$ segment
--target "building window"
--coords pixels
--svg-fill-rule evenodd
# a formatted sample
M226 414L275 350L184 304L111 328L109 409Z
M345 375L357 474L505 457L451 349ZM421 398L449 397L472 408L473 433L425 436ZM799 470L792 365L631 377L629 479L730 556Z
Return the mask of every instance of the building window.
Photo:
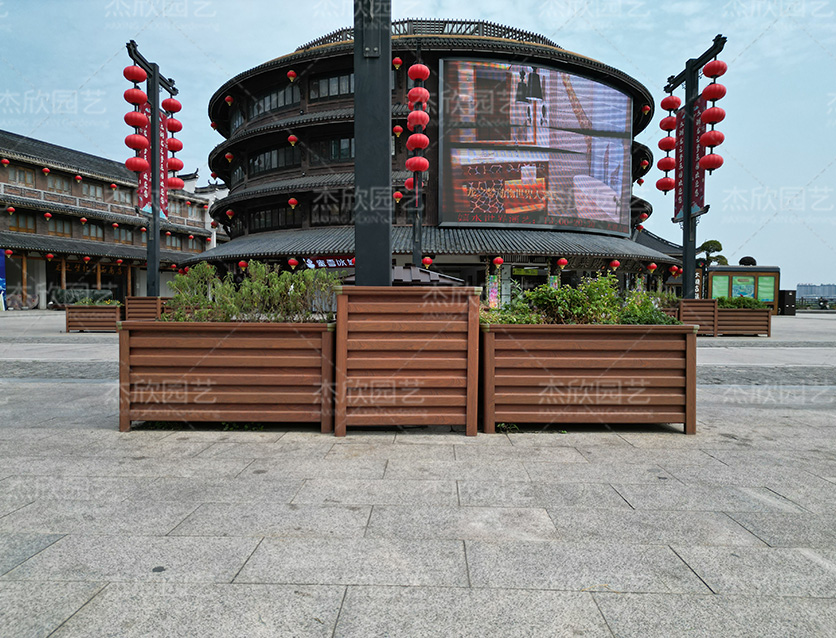
M88 222L82 226L82 236L87 239L98 241L104 241L104 231L102 226Z
M34 233L35 231L35 220L34 215L18 213L13 216L9 227L11 231Z
M244 171L242 166L239 162L232 171L230 180L233 187L242 182L244 178Z
M301 149L296 146L289 146L281 148L263 151L249 158L249 176L255 175L265 172L281 168L292 166L297 166L301 164Z
M202 204L192 202L194 203L188 208L188 215L190 219L201 219Z
M182 201L175 199L169 199L168 204L168 215L174 215L180 217L184 217L184 211L185 205Z
M133 244L133 230L129 228L123 228L122 227L114 229L114 240L119 243L128 244Z
M18 167L13 167L9 169L9 181L12 183L28 186L34 186L34 170Z
M68 237L72 236L71 220L63 219L52 219L48 224L48 235L57 236Z
M249 103L249 118L254 119L264 114L290 106L296 105L301 102L301 97L299 86L295 84L291 84L282 89L271 91L257 96Z
M201 242L199 237L194 239L187 239L187 250L194 252L201 252ZM204 242L205 244L205 239Z
M172 234L173 235L167 235L165 239L165 246L170 249L177 250L182 250L182 239L180 236Z
M250 218L250 229L253 231L261 231L288 228L297 228L302 226L302 212L299 207L292 209L289 207L279 207L275 208L257 210L251 213Z
M116 203L131 205L133 201L133 195L131 191L119 188L113 191L113 201Z
M102 185L98 184L88 183L84 182L86 183L82 183L82 195L85 197L102 201L104 200L104 191Z
M309 83L309 100L313 101L351 95L354 93L354 73L341 74L341 75L323 78L314 78Z
M323 165L338 162L349 161L353 159L355 155L354 137L350 137L313 141L310 146L309 161L310 165Z
M243 113L240 108L236 106L233 109L230 120L230 126L231 132L235 131L243 125L244 121Z
M71 183L69 178L57 175L49 174L47 177L47 189L50 191L71 194Z

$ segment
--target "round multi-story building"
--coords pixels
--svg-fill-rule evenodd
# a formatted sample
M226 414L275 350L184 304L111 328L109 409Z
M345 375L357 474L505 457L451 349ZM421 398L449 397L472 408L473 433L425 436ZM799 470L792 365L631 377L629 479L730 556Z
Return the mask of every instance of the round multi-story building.
M406 196L394 205L392 234L393 258L398 266L411 262L411 218L405 171L409 80L406 69L418 59L432 71L425 85L430 92L429 171L425 173L423 252L434 259L433 268L477 286L483 284L488 264L499 255L509 276L520 278L527 286L542 283L561 257L569 261L564 272L582 274L599 270L617 258L621 272L642 273L651 261L662 267L677 260L632 241L639 225L652 213L650 204L632 195L632 184L649 170L653 160L650 150L633 139L653 118L653 102L647 89L633 78L607 65L568 51L539 35L491 23L441 20L406 20L392 23L393 64L391 71L393 183L388 198L398 190ZM212 125L226 139L209 154L210 170L230 187L228 196L212 205L212 219L226 228L232 241L202 254L199 259L228 264L251 258L284 263L292 257L309 267L350 267L354 256L354 121L353 28L334 32L233 78L217 90L208 104Z

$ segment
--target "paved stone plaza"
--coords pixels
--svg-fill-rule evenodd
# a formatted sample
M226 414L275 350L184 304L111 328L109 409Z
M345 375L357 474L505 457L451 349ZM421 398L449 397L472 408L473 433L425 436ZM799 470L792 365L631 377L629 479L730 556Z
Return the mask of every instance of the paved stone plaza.
M688 438L670 426L582 427L466 437L462 433L432 429L350 431L344 440L321 434L306 426L259 431L149 430L117 432L117 336L63 333L63 312L0 312L0 637L295 636L441 636L803 637L836 635L836 314L808 314L773 319L773 338L699 338L698 434Z

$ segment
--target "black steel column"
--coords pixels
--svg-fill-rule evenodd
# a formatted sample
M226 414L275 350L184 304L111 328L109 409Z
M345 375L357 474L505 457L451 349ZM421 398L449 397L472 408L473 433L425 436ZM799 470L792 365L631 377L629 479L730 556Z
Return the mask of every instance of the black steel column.
M147 80L147 88L148 102L150 106L150 127L151 191L152 206L150 227L147 239L147 277L146 294L150 297L160 297L160 159L159 128L160 124L159 111L159 66L151 62Z
M354 105L355 169L355 285L370 286L391 286L391 221L392 216L391 123L392 102L390 84L391 48L391 0L354 0L354 72L355 82Z

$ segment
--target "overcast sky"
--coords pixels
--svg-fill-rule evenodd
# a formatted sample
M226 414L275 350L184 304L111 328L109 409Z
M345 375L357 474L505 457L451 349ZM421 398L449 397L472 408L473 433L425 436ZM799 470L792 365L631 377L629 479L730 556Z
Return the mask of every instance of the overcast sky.
M712 209L698 225L697 240L718 239L731 264L750 254L761 264L782 267L781 288L794 288L796 284L836 282L836 70L836 0L669 0L665 2L634 0L438 0L394 0L393 18L455 18L488 20L540 33L567 49L594 58L630 74L649 88L659 104L667 78L683 69L686 58L699 56L720 32L729 38L722 57L730 66L722 81L729 95L718 104L727 110L727 119L716 128L726 133L726 141L718 150L726 164L707 179L706 198ZM121 95L129 85L120 72L129 62L124 43L135 38L146 58L158 62L164 75L174 78L181 92L185 172L200 169L201 183L208 181L207 155L222 138L208 126L207 106L210 95L228 78L352 22L353 3L348 0L89 0L0 0L0 128L121 161L131 154L122 141L130 131L121 119L128 108ZM651 201L655 211L646 228L673 241L681 242L681 229L672 222L672 195L662 196L653 185L662 174L655 167L635 193ZM666 114L657 109L653 124L636 138L653 149L658 160L659 120Z

